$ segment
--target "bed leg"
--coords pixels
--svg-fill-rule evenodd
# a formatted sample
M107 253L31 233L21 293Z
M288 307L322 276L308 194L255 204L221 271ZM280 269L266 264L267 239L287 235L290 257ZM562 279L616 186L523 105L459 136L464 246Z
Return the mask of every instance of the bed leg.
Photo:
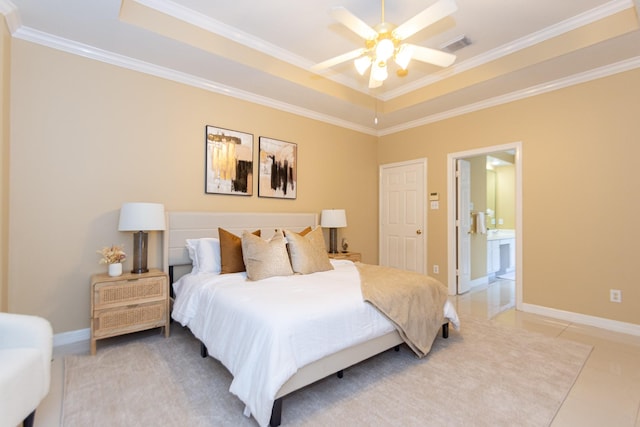
M341 377L342 379L344 374L343 370L339 370L337 373L337 377L341 379Z
M449 335L449 323L446 323L442 325L442 334L443 338L447 339Z
M280 397L274 401L269 426L274 427L280 426L281 422L282 404L283 397Z
M202 358L206 358L208 355L208 350L204 343L201 342L200 350L200 354Z

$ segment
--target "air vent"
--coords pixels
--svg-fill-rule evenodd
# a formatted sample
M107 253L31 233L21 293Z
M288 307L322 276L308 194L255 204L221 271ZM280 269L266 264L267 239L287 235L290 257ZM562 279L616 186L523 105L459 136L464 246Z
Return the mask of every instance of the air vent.
M451 53L455 52L471 44L471 40L464 35L462 35L444 44L439 48L442 50L447 51Z

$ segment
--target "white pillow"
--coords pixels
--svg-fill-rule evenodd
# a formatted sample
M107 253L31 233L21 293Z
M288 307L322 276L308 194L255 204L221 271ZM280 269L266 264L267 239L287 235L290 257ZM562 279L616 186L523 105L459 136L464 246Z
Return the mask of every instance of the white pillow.
M286 247L286 241L282 232L278 230L271 239L267 241L246 231L243 232L242 239L242 251L248 280L259 280L275 276L285 276L292 275L293 273Z
M220 243L218 238L202 238L198 239L186 239L186 246L193 265L192 273L211 273L220 274L221 270Z

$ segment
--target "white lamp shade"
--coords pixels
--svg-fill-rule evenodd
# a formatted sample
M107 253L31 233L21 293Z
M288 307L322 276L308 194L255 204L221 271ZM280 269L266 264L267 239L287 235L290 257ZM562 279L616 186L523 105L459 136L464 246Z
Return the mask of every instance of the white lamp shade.
M142 231L165 230L166 226L165 221L164 205L156 203L124 203L121 208L120 212L119 227L119 231Z
M321 227L326 228L339 228L347 226L346 213L344 209L329 209L327 210L322 210L321 215Z

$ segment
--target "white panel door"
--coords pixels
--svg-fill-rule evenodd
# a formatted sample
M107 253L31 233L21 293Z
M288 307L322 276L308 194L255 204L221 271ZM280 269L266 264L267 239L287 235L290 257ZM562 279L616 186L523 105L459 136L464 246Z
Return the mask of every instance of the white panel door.
M456 213L457 235L457 293L461 294L470 290L471 286L471 243L470 239L471 225L471 201L470 197L471 189L470 162L460 159L457 162L457 208Z
M426 173L426 159L419 161L380 166L380 245L379 264L383 265L416 272L425 273L426 257L426 219L425 215Z

